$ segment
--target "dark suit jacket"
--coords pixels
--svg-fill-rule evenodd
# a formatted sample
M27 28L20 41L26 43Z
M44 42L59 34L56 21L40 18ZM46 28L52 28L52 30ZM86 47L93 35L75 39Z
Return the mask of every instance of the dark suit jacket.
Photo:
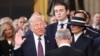
M52 41L55 41L55 34L57 30L57 28L58 22L56 23L54 23L47 26L46 31L46 35L50 37L51 39L52 37ZM70 31L70 25L68 24L66 28L68 28ZM70 21L70 20L69 19L69 21Z
M33 31L32 33L30 29L27 33L26 31L26 35L23 37L27 38L21 47L22 48L20 48L16 50L14 50L14 56L37 56L37 54L34 40ZM49 41L49 38L45 36L45 50L46 52L50 50L55 48L55 45L53 45L53 40L52 43L50 39Z
M93 39L90 38L84 35L84 33L82 33L79 37L77 41L76 42L72 41L72 44L71 44L73 48L80 50L84 52L86 56L91 56L92 52L92 49ZM74 38L73 37L73 39L74 39Z
M98 38L96 37L100 36L99 32L95 29L90 26L91 27L87 27L86 30L85 35L87 35L93 39Z
M93 51L95 52L98 48L100 45L100 36L96 38L95 38L93 42Z
M64 47L61 47L57 49L47 52L48 53L44 56L84 56L84 55L81 51L73 49L73 48L66 46L62 46Z
M7 40L2 40L4 41L0 41L0 56L8 56L12 55L12 52L13 46L8 44Z
M94 55L95 56L100 56L100 45L95 52Z
M49 39L52 40L54 42L54 46L56 43L55 38L55 34L57 30L57 28L58 22L56 23L51 24L46 27L46 35L51 38ZM70 25L68 24L66 28L68 28L70 31ZM68 22L70 21L69 19ZM57 45L56 46L57 48Z

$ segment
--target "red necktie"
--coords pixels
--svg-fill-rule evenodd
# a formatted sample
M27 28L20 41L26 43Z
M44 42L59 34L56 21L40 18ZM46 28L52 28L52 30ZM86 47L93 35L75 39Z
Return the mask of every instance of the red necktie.
M38 56L43 56L43 48L41 42L41 38L39 36L39 38L38 41L39 39L38 44Z

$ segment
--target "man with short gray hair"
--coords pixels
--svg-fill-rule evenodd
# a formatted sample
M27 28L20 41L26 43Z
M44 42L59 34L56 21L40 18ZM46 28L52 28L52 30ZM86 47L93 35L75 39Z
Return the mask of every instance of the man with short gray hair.
M69 30L67 29L61 29L57 31L55 35L56 42L59 48L57 49L52 50L46 53L46 56L84 56L84 55L81 51L77 50L74 49L70 47L71 41L72 43L72 38Z

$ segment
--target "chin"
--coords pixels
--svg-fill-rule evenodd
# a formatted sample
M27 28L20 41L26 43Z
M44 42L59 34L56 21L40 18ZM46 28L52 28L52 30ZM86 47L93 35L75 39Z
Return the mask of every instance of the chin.
M42 33L39 34L40 36L44 34Z
M72 33L77 33L74 31L72 31Z

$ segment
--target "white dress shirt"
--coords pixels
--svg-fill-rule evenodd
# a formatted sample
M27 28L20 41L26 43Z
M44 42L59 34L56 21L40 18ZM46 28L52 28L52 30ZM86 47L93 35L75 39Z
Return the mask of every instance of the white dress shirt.
M68 21L68 18L63 21L64 22L58 21L57 30L61 29L61 25L59 24L64 24L64 27L62 28L66 29Z
M38 55L38 40L39 42L38 38L40 37L35 34L33 34L34 37L36 50L36 51ZM43 52L45 55L45 42L44 35L43 35L39 38L41 38L41 43L43 48Z
M35 45L37 54L38 54L38 40L39 42L38 37L40 37L35 34L33 34L34 38L33 42L34 41L35 41ZM43 53L45 56L45 42L44 35L43 35L39 38L41 38L41 42L43 49ZM21 47L21 45L20 46L16 46L15 45L14 50L16 50Z
M97 26L93 24L92 26L95 30L96 27Z
M100 25L96 25L94 24L91 26L95 29L100 30Z
M70 44L64 43L63 43L59 45L59 48L63 46L69 46L70 48Z
M76 42L82 33L81 31L80 33L76 34L74 34L74 41Z

